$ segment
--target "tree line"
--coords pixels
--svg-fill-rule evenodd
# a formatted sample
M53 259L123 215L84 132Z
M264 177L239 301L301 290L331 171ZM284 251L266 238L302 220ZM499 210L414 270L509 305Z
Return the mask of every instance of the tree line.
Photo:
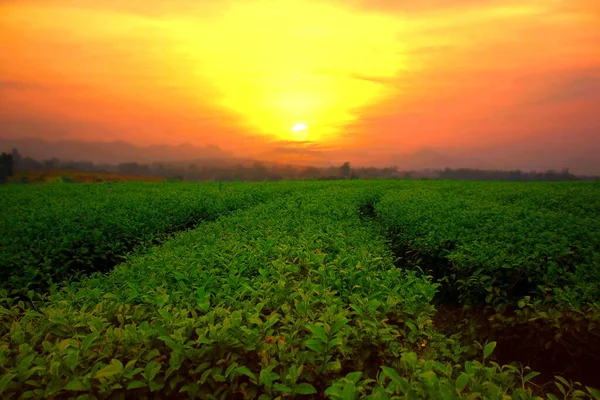
M322 167L310 166L278 165L259 162L244 164L236 164L170 163L142 163L132 162L116 164L97 164L87 161L64 161L56 158L40 161L20 155L16 148L10 153L1 153L0 158L0 183L4 183L17 172L57 170L103 173L114 173L130 175L159 177L168 180L197 181L271 181L287 179L313 179L324 180L347 179L434 179L459 180L543 181L594 180L598 177L576 176L567 169L540 172L534 171L527 172L518 170L509 171L499 170L484 170L464 168L455 169L447 168L441 170L403 171L394 166L385 168L367 167L353 167L348 161L339 166Z

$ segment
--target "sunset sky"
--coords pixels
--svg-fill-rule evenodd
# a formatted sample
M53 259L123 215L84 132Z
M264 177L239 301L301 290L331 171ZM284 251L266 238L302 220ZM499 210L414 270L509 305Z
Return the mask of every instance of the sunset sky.
M297 158L307 162L327 160L377 165L394 163L404 154L430 149L449 154L466 154L470 157L497 158L504 168L520 157L544 157L557 160L557 167L580 156L591 160L600 149L600 0L371 0L0 0L0 137L37 137L49 140L124 141L142 145L191 143L197 145L215 145L240 156L282 161Z

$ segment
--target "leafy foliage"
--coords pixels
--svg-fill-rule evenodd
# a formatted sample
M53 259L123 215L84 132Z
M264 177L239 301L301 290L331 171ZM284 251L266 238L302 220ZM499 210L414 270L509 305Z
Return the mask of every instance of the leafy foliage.
M144 210L147 224L154 224L158 213L183 213L186 206L204 204L202 223L161 243L131 255L106 275L99 274L53 287L49 295L31 292L29 303L6 295L0 310L0 396L31 398L187 397L192 398L269 398L320 396L335 399L449 398L534 399L534 372L495 362L493 356L501 345L494 342L465 346L459 334L445 335L436 330L434 298L445 282L435 281L411 265L400 267L381 226L372 216L391 226L393 208L389 205L399 194L424 191L431 183L369 182L346 181L227 185L220 186L179 184L115 186L114 191L137 187L139 192L120 203L125 209L141 198L154 199L149 193L164 192L164 196ZM556 393L566 398L595 398L597 390L556 377ZM86 214L83 210L63 216L71 221Z
M582 183L556 184L539 184L442 182L423 188L388 192L376 206L376 215L391 233L397 245L405 251L404 256L417 265L421 265L429 272L448 285L462 304L515 304L541 298L545 303L578 309L600 297L600 219L600 191L594 185Z
M426 187L387 191L375 207L375 216L386 229L397 254L402 257L401 264L421 269L442 285L437 301L470 307L463 312L464 321L453 327L466 332L465 339L496 340L501 342L506 357L520 356L527 360L540 360L537 365L553 371L571 370L594 379L590 367L600 355L600 228L600 190L592 183L535 184L467 182L433 182Z
M172 233L194 226L203 221L212 220L235 209L246 208L275 195L277 191L265 192L260 189L260 184L250 184L243 186L228 183L225 189L213 184L196 184L192 185L176 184L165 185L142 183L111 183L106 185L59 185L25 186L9 185L0 189L4 204L0 216L0 283L14 294L42 288L75 275L107 270L122 261L131 250L160 243Z

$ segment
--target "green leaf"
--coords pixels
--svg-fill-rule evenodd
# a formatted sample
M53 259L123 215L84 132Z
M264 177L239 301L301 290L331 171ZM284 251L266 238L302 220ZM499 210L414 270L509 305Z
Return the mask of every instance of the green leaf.
M466 361L465 364L465 368L466 372L470 375L472 375L475 373L475 369L474 365L472 361Z
M279 392L286 394L290 394L292 393L292 389L288 386L283 384L277 383L276 382L273 386L273 389Z
M407 353L403 353L401 357L401 361L405 368L411 370L416 366L417 362L417 354L413 352L409 352Z
M431 381L437 379L437 376L434 371L430 370L431 371L427 371L420 374L420 377L428 381Z
M362 372L351 372L353 373L349 373L346 375L346 379L355 383L356 384L358 383L362 375Z
M81 344L80 349L82 353L86 353L90 347L93 342L97 339L100 333L101 332L93 332L89 334L83 339L83 340Z
M312 339L306 341L306 346L310 349L318 353L323 353L325 350L325 345L320 341Z
M312 394L316 394L317 392L313 385L306 383L299 383L294 389L294 393L297 394L306 394L304 395Z
M153 360L146 365L144 369L144 375L147 381L149 382L153 381L155 377L161 369L161 364Z
M560 376L556 376L554 377L566 386L569 387L571 386L569 383L564 377Z
M64 358L66 364L71 372L75 371L75 369L80 362L79 353L77 350L70 349L73 351L69 351L67 355Z
M392 368L384 366L380 366L385 375L391 379L395 384L399 386L401 390L405 393L407 392L409 387L409 383L407 379L400 376L396 370Z
M185 352L182 344L178 343L173 339L168 336L159 336L158 339L163 341L170 348L174 351L181 353Z
M185 358L183 355L183 350L182 352L176 351L178 350L173 350L171 353L171 358L170 356L169 363L170 367L174 370L178 370L183 362Z
M274 381L278 380L281 377L276 373L272 372L272 367L269 367L262 369L259 376L259 381L260 383L266 385L264 386L270 389L272 386Z
M533 371L529 373L523 378L523 383L525 383L539 375L541 374L538 372Z
M172 323L174 319L172 315L165 306L157 311L159 312L159 313L167 322Z
M417 332L418 330L416 326L412 321L408 320L404 322L409 328L412 332Z
M341 364L339 360L334 360L325 364L324 369L326 371L334 371L332 372L340 371L342 367L341 368Z
M355 400L356 398L356 390L354 382L347 382L344 386L342 393L342 399L345 400Z
M326 332L323 326L315 325L306 325L306 326L316 338L320 339L322 342L327 343L328 341L328 337Z
M234 370L240 374L248 376L254 383L257 380L256 375L245 366L239 366Z
M484 357L484 358L488 358L492 353L494 350L496 346L496 342L493 341L485 345L483 353Z
M18 366L18 370L20 374L22 374L26 372L35 358L35 357L34 353L30 355L25 357L19 362Z
M139 380L135 380L128 383L127 388L128 390L140 388L145 387L147 386L146 382Z
M277 323L280 318L280 315L276 313L277 314L272 314L266 322L264 323L263 328L264 329L266 330L267 329L274 325L276 323Z
M159 391L164 388L164 382L153 380L148 383L148 386L151 392Z
M123 372L123 366L120 362L120 361L112 359L111 364L97 371L93 376L97 379L109 377L120 374Z
M78 391L85 391L89 389L89 387L87 387L77 378L72 378L74 379L69 379L68 383L66 384L64 388L65 390Z
M344 326L348 323L348 320L346 319L342 319L342 320L335 322L331 327L331 334L334 335Z
M342 389L337 386L333 385L332 385L325 390L324 394L329 397L332 398L341 398L343 394Z
M0 394L5 392L8 388L11 382L16 376L17 378L17 374L12 373L8 373L3 375L0 379Z
M469 377L466 373L462 372L457 378L455 382L455 387L458 392L462 392L468 383Z
M600 400L600 390L598 390L594 388L586 386L586 388L592 397L596 400Z

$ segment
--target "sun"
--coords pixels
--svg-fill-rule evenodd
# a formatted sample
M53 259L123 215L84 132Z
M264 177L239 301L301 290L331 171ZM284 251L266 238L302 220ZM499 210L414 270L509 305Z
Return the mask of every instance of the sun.
M307 139L308 135L308 126L303 123L298 123L292 126L292 135L294 140L299 141L304 141Z

